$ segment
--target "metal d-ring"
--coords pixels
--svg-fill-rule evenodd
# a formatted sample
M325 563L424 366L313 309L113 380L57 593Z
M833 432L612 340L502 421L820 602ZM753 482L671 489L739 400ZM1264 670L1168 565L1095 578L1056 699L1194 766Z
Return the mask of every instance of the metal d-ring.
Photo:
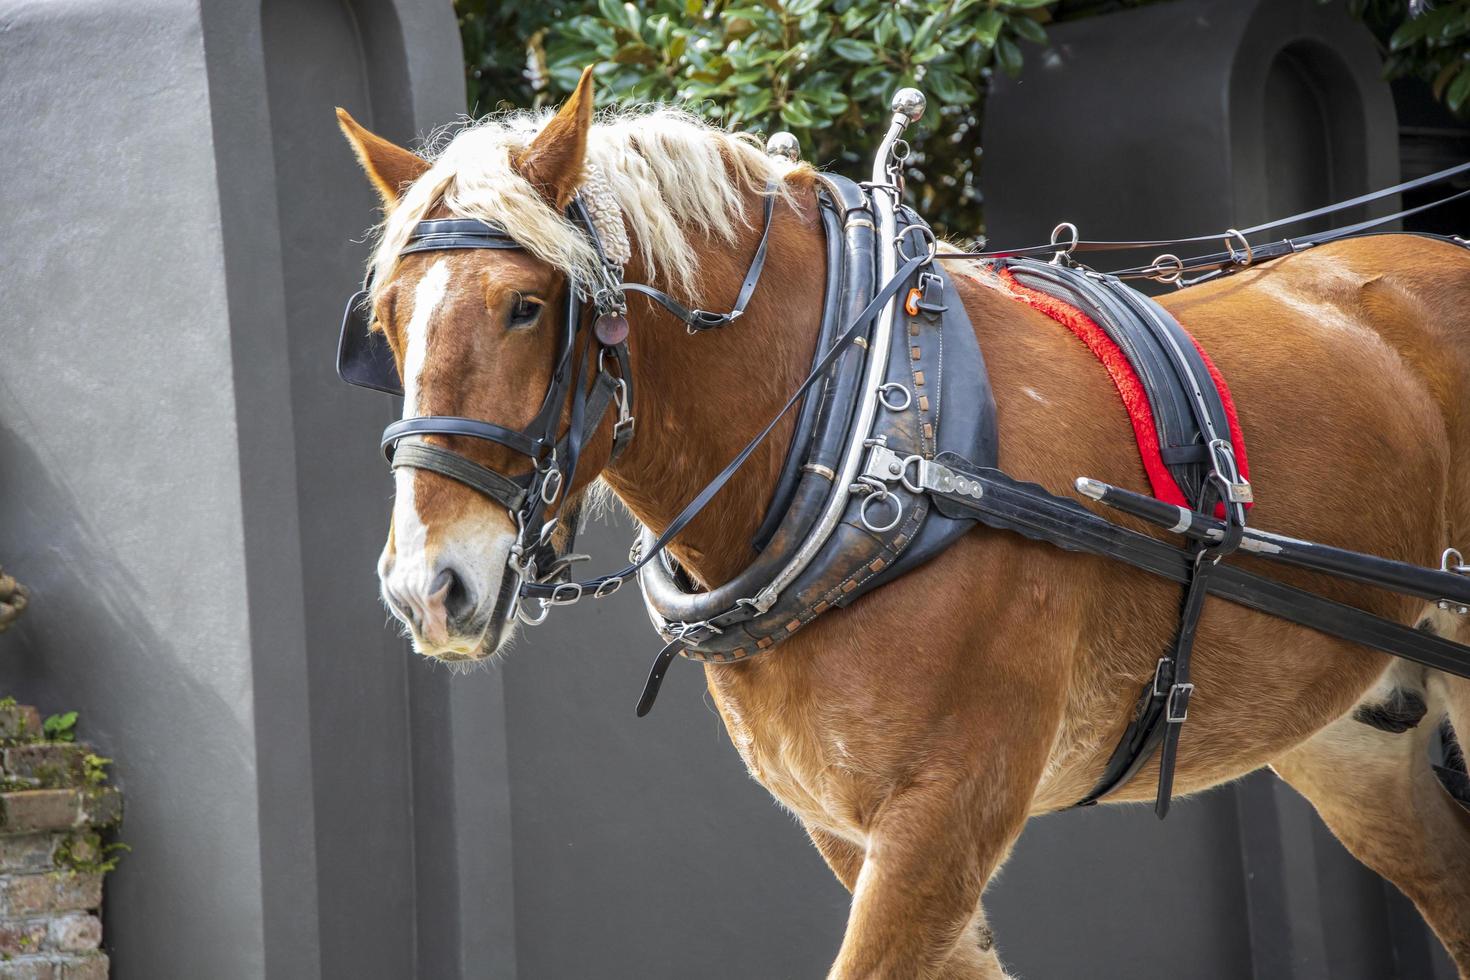
M903 512L902 502L899 498L885 487L869 494L864 500L860 508L860 518L867 529L875 533L882 533L892 530L902 520ZM876 525L869 516L869 510L875 502L891 501L894 511L892 520L883 525Z
M923 478L922 469L924 457L918 454L913 454L903 459L901 463L900 481L904 487L914 494L923 494L927 492L922 483ZM910 465L916 465L915 474L917 479L912 482L908 476Z
M1057 248L1051 260L1052 264L1060 264L1064 258L1068 258L1080 242L1080 232L1076 225L1070 222L1062 222L1055 226L1051 233L1049 241L1050 245ZM1062 243L1059 236L1064 229L1070 230L1070 239L1065 248L1061 248Z
M907 387L898 382L887 382L878 388L879 398L885 408L895 413L902 412L908 409L912 403L912 393ZM894 404L889 401L888 394L892 389L902 392L902 404Z
M1447 549L1442 553L1440 571L1462 574L1470 574L1470 564L1466 564L1464 557L1458 549L1452 547Z
M1249 266L1253 260L1253 249L1243 233L1235 228L1227 229L1226 236L1223 240L1231 260L1236 264L1242 266ZM1237 241L1244 247L1244 257L1236 250L1235 245Z
M919 256L909 254L904 247L906 240L911 233L917 232L920 240L927 244L929 261L933 259L937 253L937 242L932 230L925 224L908 224L898 235L894 241L894 246L901 260L905 263L912 261Z
M550 615L551 605L545 600L538 597L537 601L540 605L540 615L533 617L525 612L525 602L519 603L516 609L516 617L524 624L528 626L538 626L545 622Z

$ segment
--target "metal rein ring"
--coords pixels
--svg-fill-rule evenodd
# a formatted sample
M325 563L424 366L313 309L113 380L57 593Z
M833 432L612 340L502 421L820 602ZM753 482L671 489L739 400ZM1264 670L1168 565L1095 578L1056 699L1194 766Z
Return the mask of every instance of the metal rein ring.
M899 524L903 516L903 510L902 501L885 486L880 486L867 495L860 508L860 518L864 526L870 531L877 533L883 533L891 530ZM874 523L869 514L869 510L876 502L880 503L886 501L891 502L893 509L893 516L891 520L881 525Z
M1155 270L1149 277L1163 284L1179 285L1184 271L1184 264L1178 256L1171 253L1165 253L1155 258L1152 264Z
M894 241L894 246L901 260L905 263L912 261L919 256L909 254L905 247L905 243L911 234L918 233L918 239L927 244L928 258L931 262L937 253L937 241L932 231L927 225L919 224L908 224L898 235Z
M538 598L537 601L540 605L540 614L534 617L526 612L526 606L524 602L517 604L515 615L526 626L538 626L544 623L549 616L552 606L544 599Z
M1231 260L1237 265L1245 267L1251 265L1253 258L1253 249L1243 233L1236 229L1232 228L1227 230L1226 236L1223 240ZM1235 248L1236 241L1243 247L1243 257Z
M911 154L911 146L906 140L899 138L894 141L890 149L890 154L893 160L900 162L907 161Z
M898 382L888 382L878 387L878 396L884 407L893 412L903 412L909 408L913 400L911 391L905 386ZM898 405L889 401L888 393L894 390L902 393L902 401Z

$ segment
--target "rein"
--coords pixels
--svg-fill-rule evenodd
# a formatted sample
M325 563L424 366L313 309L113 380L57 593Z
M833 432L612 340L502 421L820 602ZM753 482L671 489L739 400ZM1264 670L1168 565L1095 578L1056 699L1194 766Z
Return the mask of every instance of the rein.
M1150 279L1181 288L1302 250L1357 235L1466 197L1470 189L1462 190L1427 203L1327 231L1251 246L1249 236L1337 213L1434 184L1470 172L1470 163L1464 163L1346 200L1242 229L1228 229L1219 233L1172 239L1118 240L1081 240L1076 226L1067 221L1055 226L1048 244L987 251L949 251L938 253L939 258L999 259L1047 256L1060 263L1077 253L1178 247L1222 242L1226 250L1185 259L1167 253L1146 264L1108 273L1118 279ZM1184 280L1185 273L1206 273L1196 279ZM1069 240L1059 237L1070 229Z

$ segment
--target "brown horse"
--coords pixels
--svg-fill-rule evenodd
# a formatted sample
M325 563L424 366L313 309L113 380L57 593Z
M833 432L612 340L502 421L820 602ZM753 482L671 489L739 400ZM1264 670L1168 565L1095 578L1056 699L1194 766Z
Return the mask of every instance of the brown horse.
M750 773L795 813L854 900L845 937L830 977L1004 977L980 897L1030 816L1068 807L1096 781L1176 623L1178 588L1116 564L979 527L925 566L820 619L773 651L741 663L707 666L707 683ZM593 122L590 74L557 116L514 115L467 128L431 162L365 131L343 113L342 126L388 210L376 258L375 319L390 341L407 388L405 414L463 415L520 428L535 414L550 378L559 297L588 256L559 211L586 180L610 188L628 238L627 276L716 309L733 298L759 236L760 196L768 178L781 181L766 278L737 324L692 336L661 309L632 297L631 361L639 397L637 438L611 466L609 421L586 450L579 491L596 475L644 525L659 531L774 413L805 374L817 337L824 255L812 170L768 158L751 143L666 110ZM1228 377L1249 445L1258 527L1426 565L1470 537L1470 485L1456 465L1470 448L1470 254L1445 242L1383 235L1321 247L1172 295L1165 301ZM1198 691L1180 753L1178 791L1196 792L1268 765L1308 797L1350 851L1409 895L1470 977L1470 816L1439 787L1426 762L1426 739L1441 717L1470 733L1470 684L1211 598L1195 654ZM1067 330L1011 298L980 265L949 265L987 360L997 399L1002 469L1066 495L1079 474L1142 491L1148 488L1125 412L1102 367ZM489 658L506 639L490 627L513 529L503 508L439 474L400 468L391 530L380 566L385 599L410 614L416 650L444 659ZM788 421L672 550L702 584L722 583L742 569L791 435ZM498 219L527 250L396 254L414 221L452 215ZM1272 567L1271 573L1382 615L1470 639L1464 618L1360 586ZM1430 705L1426 723L1397 735L1354 721L1354 710L1405 689ZM524 470L525 461L480 440L430 437L489 466ZM1150 799L1152 764L1115 799ZM435 586L444 567L456 571L456 589Z

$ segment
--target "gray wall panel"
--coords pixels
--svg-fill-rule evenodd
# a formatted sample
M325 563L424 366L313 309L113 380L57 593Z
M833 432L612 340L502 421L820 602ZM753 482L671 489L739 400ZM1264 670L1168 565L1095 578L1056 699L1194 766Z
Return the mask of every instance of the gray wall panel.
M80 709L82 733L118 760L116 777L127 793L126 839L134 849L107 885L107 939L118 980L186 976L256 976L263 970L263 942L250 625L239 597L246 589L231 361L202 37L193 4L161 0L129 5L68 0L48 4L0 3L0 139L6 147L0 193L7 234L0 238L0 344L0 553L35 592L31 610L6 642L0 672L7 692L50 709Z
M703 669L684 661L673 665L654 713L640 720L633 713L648 663L660 646L634 589L606 601L569 607L520 639L504 663L511 774L519 979L554 980L570 977L631 978L808 978L824 975L840 940L848 898L794 821L747 774L704 690ZM619 560L632 538L628 525L594 523L578 542L605 562Z

